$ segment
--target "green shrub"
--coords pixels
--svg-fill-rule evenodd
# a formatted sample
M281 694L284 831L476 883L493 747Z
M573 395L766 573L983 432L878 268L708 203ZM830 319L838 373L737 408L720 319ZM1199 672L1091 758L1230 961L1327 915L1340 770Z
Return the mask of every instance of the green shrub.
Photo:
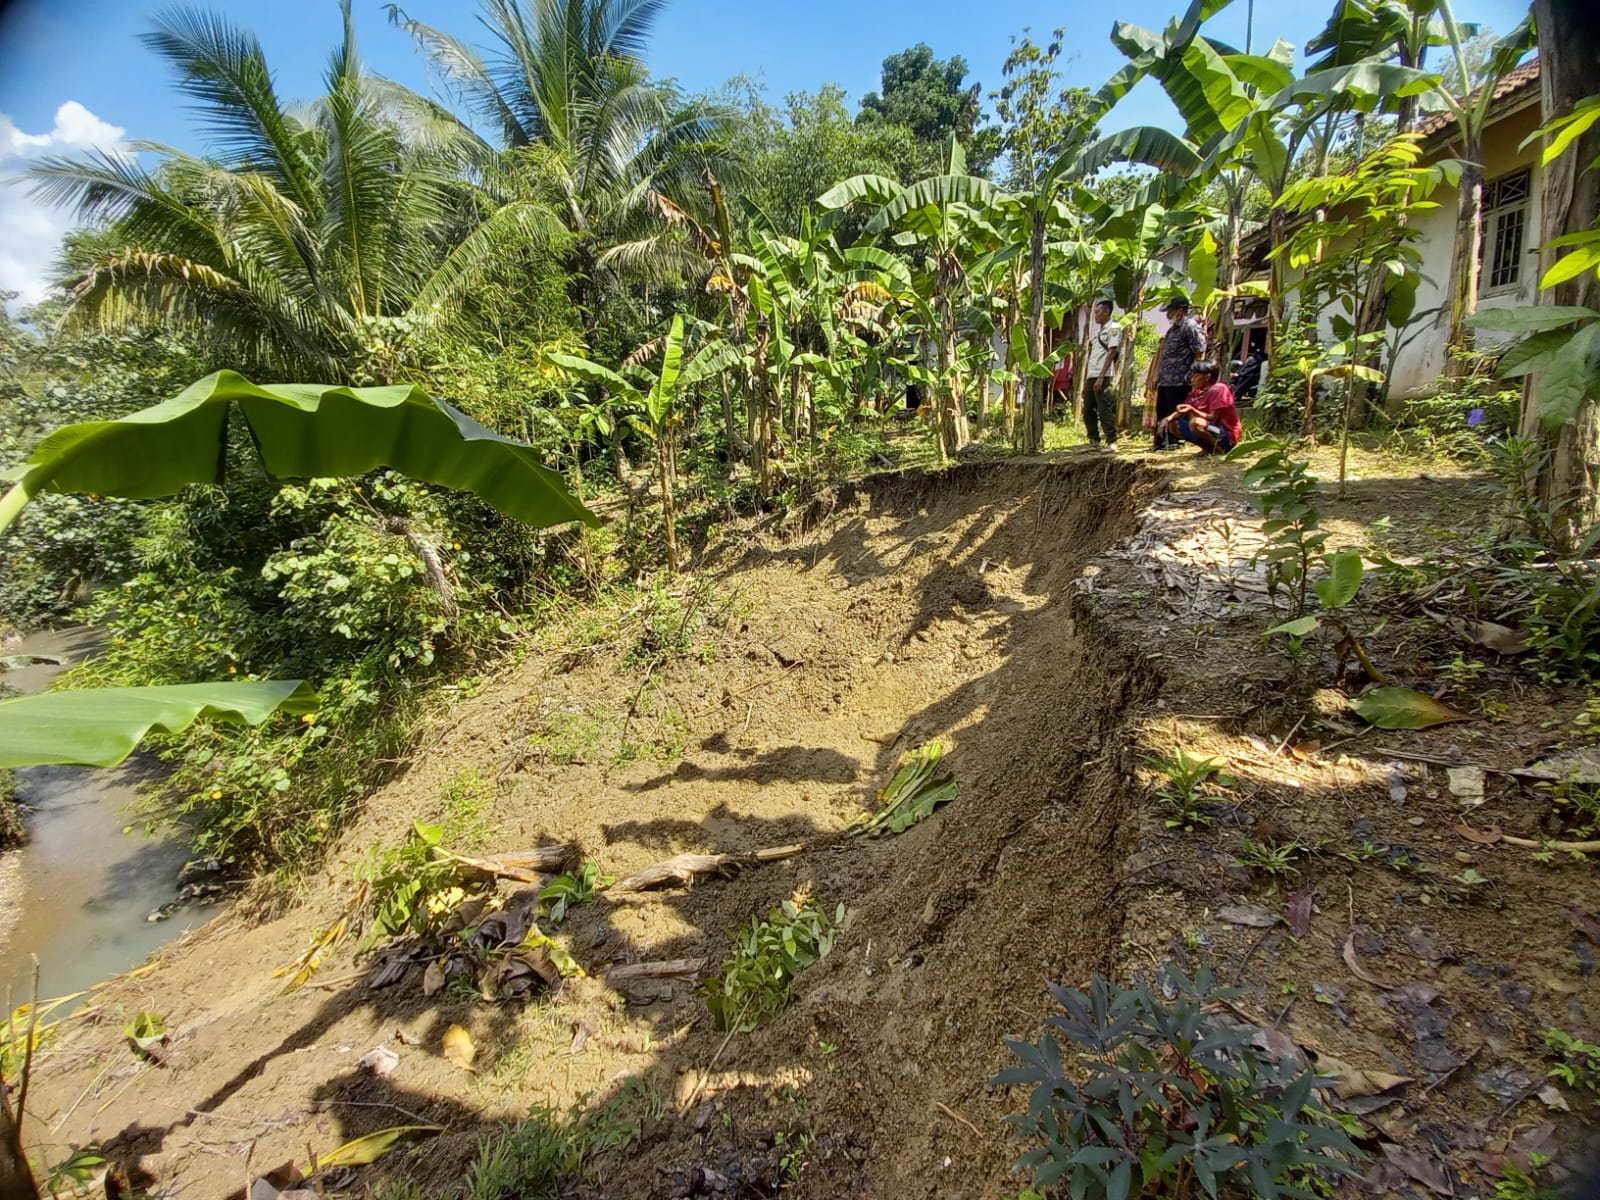
M1596 1096L1600 1096L1600 1045L1589 1043L1558 1028L1552 1027L1545 1030L1545 1043L1550 1056L1556 1060L1549 1077Z
M722 974L706 980L700 987L717 1028L750 1032L789 1002L795 977L830 952L846 912L843 903L836 908L832 924L813 899L800 904L787 899L764 921L753 917L749 926L733 935L734 952L723 964Z
M27 837L27 831L18 807L18 793L15 772L9 769L0 769L0 851L23 844Z
M1433 393L1400 402L1390 421L1387 441L1406 453L1441 454L1481 462L1495 444L1515 435L1520 421L1521 387L1509 388L1491 376L1471 375L1456 377L1442 376Z
M1038 1044L1007 1038L1007 1044L1024 1065L1001 1071L994 1082L1031 1088L1027 1113L1009 1118L1021 1138L1036 1145L1018 1161L1040 1190L1064 1186L1071 1195L1123 1200L1138 1196L1304 1197L1337 1176L1355 1174L1360 1152L1313 1096L1314 1074L1275 1061L1252 1048L1253 1029L1226 1027L1204 1010L1210 1002L1234 993L1214 989L1207 968L1191 982L1168 969L1168 979L1179 991L1174 1003L1163 1002L1146 983L1124 989L1097 975L1086 991L1056 986L1051 989L1066 1012L1045 1022L1067 1042L1048 1032Z
M559 924L571 908L591 902L601 889L616 881L614 876L601 876L598 863L590 860L577 872L566 872L558 875L540 891L539 898L552 924Z

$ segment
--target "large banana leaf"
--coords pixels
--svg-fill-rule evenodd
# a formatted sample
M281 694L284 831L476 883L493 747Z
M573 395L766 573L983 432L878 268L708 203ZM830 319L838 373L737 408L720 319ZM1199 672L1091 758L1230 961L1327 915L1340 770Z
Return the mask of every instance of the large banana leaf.
M619 399L642 407L645 403L645 395L638 387L616 371L580 357L553 352L546 355L547 361L584 381L604 387Z
M869 236L878 235L893 227L910 213L926 208L943 210L955 205L985 206L999 194L994 185L985 180L969 175L940 175L926 178L892 196L874 216L863 231Z
M651 389L647 401L647 411L653 425L658 428L665 424L673 409L683 365L683 348L684 326L683 315L679 313L675 315L664 345L662 366L658 377Z
M293 715L307 714L317 708L317 693L301 680L286 680L57 691L0 701L0 769L55 764L109 767L123 761L152 729L176 734L202 716L258 725L278 710Z
M542 466L533 447L501 436L412 385L349 389L318 384L255 385L235 372L221 371L201 379L172 399L117 420L85 422L61 427L39 443L24 462L0 473L0 478L16 481L0 503L0 532L9 526L31 497L42 491L72 491L133 498L167 497L190 483L221 483L230 413L243 417L269 475L293 478L353 476L386 466L423 481L472 492L507 515L535 526L598 521L567 489L558 474Z
M818 197L817 203L825 209L838 209L858 201L866 201L877 204L883 204L902 190L902 185L893 179L885 176L872 174L861 174L845 179Z
M1060 160L1046 173L1046 184L1061 176L1075 180L1084 179L1113 162L1128 162L1144 164L1172 174L1188 176L1200 165L1200 156L1189 142L1167 130L1151 126L1138 126L1097 140L1084 147L1074 156Z
M857 246L844 251L843 259L848 266L868 269L880 273L888 278L894 290L902 294L912 290L910 272L904 260L878 247L868 246Z

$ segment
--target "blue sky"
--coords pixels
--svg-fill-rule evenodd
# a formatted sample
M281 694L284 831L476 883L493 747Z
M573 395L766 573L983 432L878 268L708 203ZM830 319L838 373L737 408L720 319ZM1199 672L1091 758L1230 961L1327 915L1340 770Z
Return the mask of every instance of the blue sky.
M791 90L814 90L827 81L843 85L854 100L876 87L882 57L923 40L941 57L961 53L986 92L998 85L1010 35L1030 26L1039 41L1058 25L1066 29L1069 82L1095 87L1124 61L1108 39L1114 19L1160 28L1184 0L1124 0L1115 6L1084 0L994 0L981 4L951 0L814 0L810 4L778 5L766 0L674 0L657 26L648 58L654 74L673 77L692 90L713 89L739 73L761 81L775 103ZM167 0L14 0L0 19L0 176L14 172L29 155L111 144L123 136L198 148L190 115L172 90L163 66L136 40ZM212 5L260 37L284 98L314 96L324 60L339 33L337 0L222 0ZM17 188L0 186L0 290L24 288L34 293L65 220L30 204ZM382 4L354 0L362 54L374 70L421 90L435 90L426 67L404 34L388 24ZM1300 46L1322 26L1332 0L1256 0L1255 47L1263 50L1276 36ZM411 0L402 6L410 15L475 41L475 5L469 0ZM1118 108L1112 126L1170 122L1173 114L1158 90L1145 83ZM1507 32L1527 9L1513 0L1456 0L1458 16ZM1243 46L1246 17L1245 0L1237 1L1206 26L1208 32Z

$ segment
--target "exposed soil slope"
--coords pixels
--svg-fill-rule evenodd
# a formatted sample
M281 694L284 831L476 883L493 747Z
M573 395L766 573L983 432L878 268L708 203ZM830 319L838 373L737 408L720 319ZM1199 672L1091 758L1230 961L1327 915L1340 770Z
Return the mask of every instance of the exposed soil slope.
M101 1025L76 1028L51 1050L35 1102L60 1146L97 1142L185 1200L237 1194L246 1174L395 1123L442 1123L451 1132L363 1171L364 1183L405 1175L431 1188L457 1184L492 1123L589 1098L639 1130L571 1194L656 1200L701 1194L997 1199L1018 1191L1004 1119L1022 1101L985 1083L1008 1059L1004 1035L1036 1037L1051 1004L1045 984L1209 962L1246 991L1235 1012L1328 1059L1411 1077L1411 1085L1362 1103L1376 1192L1482 1194L1501 1155L1559 1141L1535 1093L1545 1024L1583 1031L1595 1020L1594 952L1569 924L1568 908L1597 908L1586 864L1548 864L1456 834L1462 805L1418 757L1504 769L1569 735L1576 699L1530 689L1496 660L1480 720L1418 735L1364 734L1329 692L1330 663L1293 664L1260 640L1270 612L1248 559L1259 528L1240 500L1238 470L1079 455L1061 461L962 465L940 474L880 476L826 497L806 513L728 527L698 561L675 628L648 609L582 615L449 713L429 748L376 797L303 907L261 928L216 922L146 975L103 992ZM568 916L562 940L592 975L528 1005L476 1003L447 989L424 999L419 965L392 988L368 990L371 963L336 950L308 987L286 996L271 975L337 916L363 857L440 814L442 793L466 767L498 781L491 851L570 841L619 876L681 852L734 853L803 842L802 854L689 888L602 898ZM794 1003L753 1034L724 1037L684 982L608 988L603 977L618 964L725 955L729 933L794 894L849 906L848 927L831 956L800 978ZM1364 523L1392 512L1400 540L1430 525L1488 520L1480 479L1458 473L1407 481L1369 479L1326 508L1336 544L1359 541ZM903 835L870 841L845 834L909 748L942 740L961 796ZM1178 747L1226 757L1240 783L1218 800L1216 825L1190 834L1168 829L1146 758ZM1405 618L1371 642L1389 669L1425 684L1451 648L1430 620ZM1474 821L1536 834L1549 803L1496 776ZM140 1009L163 1012L176 1031L166 1068L133 1064L119 1030ZM1304 842L1295 875L1273 879L1234 864L1248 840ZM1242 904L1281 922L1294 890L1313 901L1305 934L1226 921ZM444 1062L440 1042L452 1022L469 1027L479 1049L475 1075ZM356 1068L356 1058L381 1043L400 1055L387 1079ZM1407 802L1392 799L1395 756L1408 754ZM665 660L639 653L665 637L680 644ZM1474 863L1492 887L1450 879Z
M263 928L217 922L153 971L105 994L106 1024L64 1037L35 1096L52 1123L92 1086L55 1135L62 1145L104 1141L163 1185L199 1198L237 1191L248 1141L258 1168L403 1119L385 1103L457 1130L408 1167L440 1182L457 1177L485 1121L607 1090L620 1071L645 1075L668 1103L696 1091L733 1112L752 1105L766 1127L823 1130L805 1181L820 1194L987 1194L1003 1180L1012 1149L939 1115L980 1100L1009 1030L1039 1008L1040 981L1109 966L1119 920L1110 901L1122 830L1120 767L1102 752L1137 691L1124 660L1074 633L1067 588L1092 555L1132 530L1154 479L1124 460L965 466L936 475L881 476L827 497L806 514L735 529L698 566L724 622L698 646L651 671L634 661L642 619L625 614L581 640L538 652L453 711L435 744L375 798L309 903ZM762 1030L729 1043L708 1081L682 1072L708 1065L723 1040L683 984L633 1005L592 980L569 983L563 1003L496 1007L419 993L418 978L372 993L346 950L328 957L312 986L284 997L271 971L296 957L347 896L353 863L439 812L441 792L465 766L500 778L492 850L572 840L619 876L681 851L736 852L801 841L815 848L781 863L683 891L601 900L568 918L569 948L596 976L617 961L724 955L728 933L797 891L851 909L849 931L833 955L803 979L798 1002ZM906 835L874 841L841 836L910 748L943 739L962 796ZM752 1133L697 1151L671 1116L646 1122L642 1147L608 1166L604 1195L674 1195L671 1168L749 1154ZM126 1013L160 1011L177 1032L168 1068L132 1068L117 1037ZM455 1021L475 1032L481 1075L469 1076L436 1057L442 1030ZM354 1067L357 1056L384 1040L403 1054L400 1069L381 1082ZM595 1031L582 1054L562 1055L582 1023ZM402 1049L397 1027L422 1042ZM786 1082L782 1112L767 1106Z

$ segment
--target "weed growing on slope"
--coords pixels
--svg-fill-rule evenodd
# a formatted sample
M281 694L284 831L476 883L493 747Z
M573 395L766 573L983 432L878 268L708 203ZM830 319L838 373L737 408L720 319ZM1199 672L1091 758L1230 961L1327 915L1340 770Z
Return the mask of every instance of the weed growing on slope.
M1164 775L1166 780L1156 793L1158 798L1175 810L1175 815L1166 821L1167 828L1181 828L1187 832L1211 826L1214 819L1205 809L1206 800L1215 794L1208 790L1208 785L1223 788L1234 787L1235 779L1224 771L1225 764L1214 758L1199 759L1191 757L1180 746L1171 758L1148 756L1143 760Z

